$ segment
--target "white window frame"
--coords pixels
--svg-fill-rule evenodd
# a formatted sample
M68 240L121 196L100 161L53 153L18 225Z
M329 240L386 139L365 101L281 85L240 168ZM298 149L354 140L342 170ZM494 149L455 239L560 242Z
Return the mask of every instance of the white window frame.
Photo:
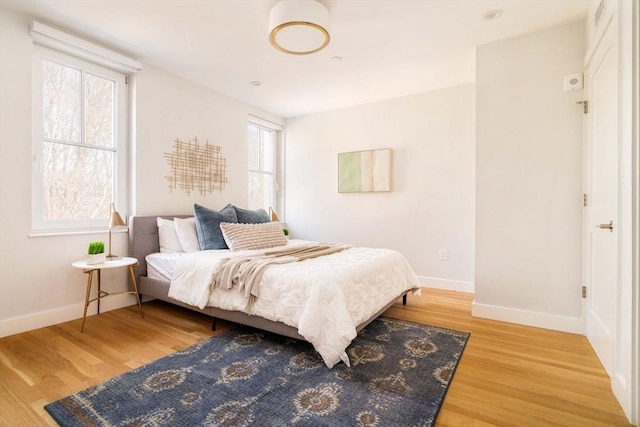
M33 118L32 125L33 129L32 202L32 232L37 233L91 230L104 229L108 224L108 216L101 218L87 219L45 220L42 167L43 139L43 63L45 59L82 70L86 72L112 80L116 82L115 95L115 127L114 132L115 144L112 150L116 153L114 165L114 203L119 212L125 219L128 215L128 164L129 150L128 143L129 125L127 75L123 73L65 53L34 44L33 65L33 103Z
M283 181L284 159L282 145L283 147L283 126L279 124L251 115L249 115L248 125L252 125L262 129L272 131L274 134L272 152L272 170L271 174L273 179L272 198L270 205L278 214L280 220L284 220L284 191L282 183ZM247 173L267 173L262 171L252 170L247 167Z

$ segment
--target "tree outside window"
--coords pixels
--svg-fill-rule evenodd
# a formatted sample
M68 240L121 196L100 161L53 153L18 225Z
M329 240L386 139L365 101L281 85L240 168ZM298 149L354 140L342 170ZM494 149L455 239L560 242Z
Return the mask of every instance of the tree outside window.
M35 82L41 86L40 98L33 101L40 103L41 109L35 109L34 174L34 229L62 229L105 225L109 215L110 202L118 202L118 189L126 188L126 182L122 182L126 176L126 136L126 132L121 128L126 107L124 91L125 76L121 73L103 68L81 60L43 49L41 56L37 58L41 74L35 73Z

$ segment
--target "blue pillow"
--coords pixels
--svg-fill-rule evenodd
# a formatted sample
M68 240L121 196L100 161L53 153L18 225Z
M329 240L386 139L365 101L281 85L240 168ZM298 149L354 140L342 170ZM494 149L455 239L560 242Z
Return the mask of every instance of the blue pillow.
M220 222L238 223L236 213L232 205L228 205L219 212L211 209L206 208L198 204L194 204L194 213L196 229L199 243L201 250L220 249L227 249L228 247L224 239L220 226Z
M249 210L243 209L232 205L237 217L237 222L247 224L254 224L272 222L266 210L265 209Z

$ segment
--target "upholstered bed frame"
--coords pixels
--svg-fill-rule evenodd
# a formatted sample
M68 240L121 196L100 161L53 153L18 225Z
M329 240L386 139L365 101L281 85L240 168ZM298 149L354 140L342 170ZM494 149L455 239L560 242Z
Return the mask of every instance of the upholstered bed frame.
M138 289L141 295L145 300L158 299L209 315L213 318L213 327L215 331L216 319L222 319L298 339L305 340L297 331L297 329L280 322L275 322L256 316L252 316L241 312L224 310L213 307L207 307L203 309L183 303L167 296L171 283L147 278L147 266L145 257L149 254L159 252L159 241L157 223L157 216L131 216L130 221L130 232L129 236L130 244L130 255L139 260L139 265L134 269L138 282ZM396 298L369 319L358 326L357 331L361 330L395 303ZM160 217L168 219L189 217L185 215L160 215ZM406 291L397 297L403 297L403 304L406 304Z

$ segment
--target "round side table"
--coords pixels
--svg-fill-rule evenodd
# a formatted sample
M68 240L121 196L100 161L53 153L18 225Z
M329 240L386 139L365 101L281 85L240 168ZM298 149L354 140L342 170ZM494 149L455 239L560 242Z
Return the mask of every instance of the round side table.
M72 267L80 269L88 275L87 280L85 301L81 331L83 332L86 319L87 309L91 302L97 301L97 313L100 314L100 300L105 297L127 294L134 294L142 317L144 318L141 302L139 296L137 284L133 267L138 265L138 259L130 257L122 257L122 258L97 264L87 264L85 260L73 262ZM134 289L133 291L113 292L106 292L101 289L101 270L114 268L128 268ZM90 294L93 281L94 272L96 272L97 279L98 295L94 298L90 300Z

